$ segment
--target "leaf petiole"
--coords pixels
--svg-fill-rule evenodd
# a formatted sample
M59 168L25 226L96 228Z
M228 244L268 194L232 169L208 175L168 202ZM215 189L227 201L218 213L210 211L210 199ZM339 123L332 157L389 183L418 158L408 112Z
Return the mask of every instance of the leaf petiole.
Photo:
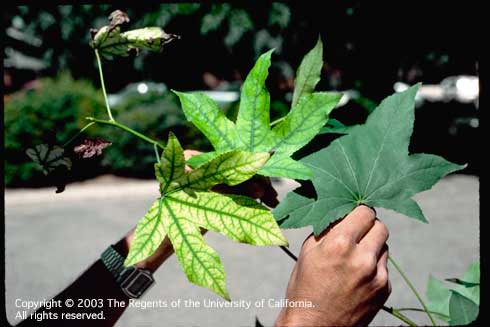
M95 122L91 122L86 125L76 134L66 142L62 145L63 148L70 144L72 142L81 134L87 129L93 125L95 124Z
M390 262L395 268L397 270L408 286L412 291L424 309L424 310L427 314L433 326L437 326L432 316L425 303L413 285L398 265L391 256L388 256L388 259Z
M151 139L145 135L138 132L123 124L116 122L116 121L97 119L93 117L86 117L86 119L92 122L102 124L113 126L117 127L128 132L141 139L149 143L159 147L163 150L165 147L159 141Z
M112 115L108 100L107 93L105 87L104 77L103 74L101 60L97 49L94 49L97 61L99 73L101 84L103 94L106 106L107 112L109 117L109 121L114 122L116 122L115 121Z

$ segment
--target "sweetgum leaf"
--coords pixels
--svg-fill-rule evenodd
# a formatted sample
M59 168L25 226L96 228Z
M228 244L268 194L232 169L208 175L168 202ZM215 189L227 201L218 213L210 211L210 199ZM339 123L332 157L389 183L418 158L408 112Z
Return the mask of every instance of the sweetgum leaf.
M237 131L243 146L250 152L257 151L269 151L272 140L272 135L270 129L270 117L269 113L270 107L270 96L268 91L265 86L265 82L271 62L272 49L259 57L255 65L248 75L242 87L240 101L240 105L237 117L236 125Z
M253 177L269 158L269 153L265 152L254 153L236 150L222 153L189 172L185 171L184 152L176 137L170 133L167 145L163 152L159 163L155 164L155 175L160 184L161 197L157 199L150 209L137 225L125 265L132 265L145 259L153 254L166 236L170 240L180 263L188 279L195 284L206 287L229 300L229 296L226 286L224 269L216 252L206 244L200 232L201 227L221 233L233 240L256 245L286 245L287 241L282 234L271 212L253 199L242 196L217 194L209 190L218 184L237 185Z
M414 100L419 84L403 92L395 94L385 99L369 117L364 125L359 125L351 129L350 134L336 139L327 147L302 159L301 162L313 171L313 182L318 198L310 199L293 192L289 193L274 211L275 218L281 221L281 228L296 228L312 225L315 235L320 234L329 224L343 216L360 204L390 209L421 221L426 220L418 204L411 198L414 194L429 189L442 177L465 167L451 163L438 156L426 154L408 154L408 147L414 121Z
M320 36L315 46L315 47L306 54L299 67L296 75L295 86L292 102L292 107L294 107L303 95L313 93L314 90L317 84L320 80L320 75L323 64L323 46Z
M98 31L94 31L91 43L91 46L98 51L100 55L107 59L111 59L115 56L120 56L124 57L129 55L132 50L138 51L141 50L160 51L164 45L176 39L180 38L178 35L165 33L160 27L147 27L139 29L127 31L122 33L120 26L125 23L129 22L129 18L123 11L117 10L109 15L110 24L102 27Z
M196 167L226 151L235 150L245 150L251 152L275 152L274 156L259 170L259 174L271 177L286 177L298 179L309 179L312 175L310 169L290 158L292 154L311 141L314 137L327 122L329 113L334 109L341 97L340 94L322 92L312 93L319 79L322 62L322 47L320 39L316 46L304 59L299 69L295 90L296 97L291 110L284 119L271 130L270 123L270 96L265 86L265 82L271 62L272 50L261 55L247 77L242 88L240 103L236 124L227 118L212 99L200 93L190 93L174 92L179 96L186 118L193 123L211 142L215 151L198 156L188 161L191 166Z
M103 150L112 144L111 142L100 138L85 138L82 143L74 147L73 151L81 157L84 158L90 158L94 156L98 156L101 155Z
M479 306L475 303L469 299L454 291L451 291L451 296L449 304L449 313L450 317L449 326L458 326L467 325L474 321L477 317L479 312Z
M51 172L53 172L57 167L64 166L67 170L71 169L72 163L70 159L64 155L64 149L59 146L51 146L47 144L40 144L26 150L26 155L34 161L43 172L46 175Z
M441 320L448 321L449 319L449 303L451 295L451 291L440 281L431 275L430 274L426 291L426 295L428 299L427 307L430 311L439 313L438 318L441 319L441 314L445 318Z

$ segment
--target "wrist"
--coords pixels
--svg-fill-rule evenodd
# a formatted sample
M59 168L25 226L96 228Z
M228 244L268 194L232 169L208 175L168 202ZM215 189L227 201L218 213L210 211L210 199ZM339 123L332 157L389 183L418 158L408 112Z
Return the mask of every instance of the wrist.
M295 327L322 326L328 326L328 324L325 324L325 319L318 319L318 315L313 311L309 309L292 308L284 307L280 312L274 325L274 327Z

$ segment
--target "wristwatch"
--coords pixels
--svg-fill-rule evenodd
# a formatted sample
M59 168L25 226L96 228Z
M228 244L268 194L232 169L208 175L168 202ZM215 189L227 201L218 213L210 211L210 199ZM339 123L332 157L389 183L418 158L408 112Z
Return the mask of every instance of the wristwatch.
M115 250L111 244L101 255L101 260L114 277L116 282L121 288L124 293L130 298L140 298L154 283L154 279L151 272L146 269L139 268L135 266L124 267L125 258Z

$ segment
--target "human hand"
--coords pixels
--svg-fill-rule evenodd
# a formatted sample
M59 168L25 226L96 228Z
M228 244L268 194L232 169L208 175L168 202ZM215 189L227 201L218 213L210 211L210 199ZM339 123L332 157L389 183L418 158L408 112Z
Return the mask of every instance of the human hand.
M306 239L302 247L300 255L291 275L286 294L288 301L311 301L315 308L302 308L286 307L282 309L274 326L367 326L386 301L391 291L387 268L388 250L386 243L389 234L385 225L375 217L374 211L367 206L361 205L356 208L348 215L331 226L318 237L311 236Z

